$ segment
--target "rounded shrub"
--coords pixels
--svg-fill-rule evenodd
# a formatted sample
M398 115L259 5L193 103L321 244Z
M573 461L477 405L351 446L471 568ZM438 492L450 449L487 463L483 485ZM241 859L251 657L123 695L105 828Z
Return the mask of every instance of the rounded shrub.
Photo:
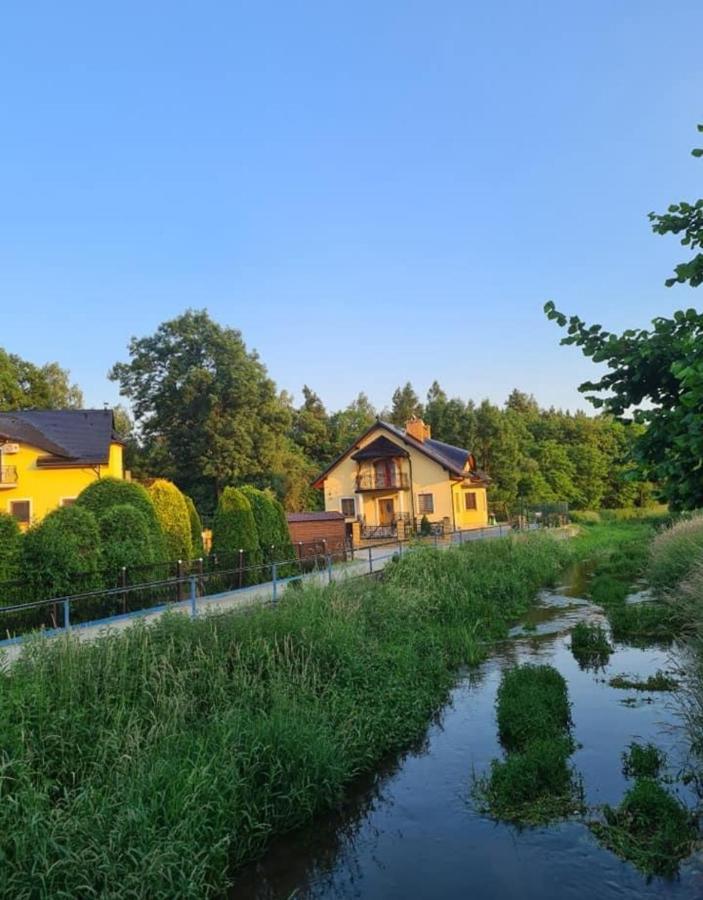
M35 588L37 597L60 597L102 587L101 569L100 536L96 518L89 510L75 505L58 508L47 515L42 522L29 529L22 540L21 567L23 575Z
M227 486L221 494L213 521L212 552L233 560L240 550L244 550L244 563L246 567L259 566L261 562L260 544L255 520L250 501L242 490ZM254 571L247 573L244 583L254 583L259 580L259 573Z
M101 539L102 561L104 572L111 581L116 581L122 568L132 569L136 567L144 566L154 562L154 555L149 525L142 511L136 507L126 504L119 504L109 508L99 520L99 530Z
M277 523L277 537L275 542L277 549L277 558L280 560L292 560L296 558L296 553L291 538L286 513L283 506L279 500L274 497L273 502Z
M156 562L166 560L166 549L162 530L152 501L146 489L140 484L111 477L95 480L80 493L74 505L89 510L98 520L112 506L127 504L139 509L143 514L149 526L149 530L152 537L152 546Z
M21 532L17 521L7 513L0 512L0 581L14 579L19 573L19 568L21 540Z
M150 484L148 491L164 536L166 551L169 560L188 560L193 556L191 535L190 516L185 497L173 483L164 479L157 479Z
M184 495L185 501L188 508L192 550L193 557L198 558L204 556L203 531L203 525L195 505L191 497Z

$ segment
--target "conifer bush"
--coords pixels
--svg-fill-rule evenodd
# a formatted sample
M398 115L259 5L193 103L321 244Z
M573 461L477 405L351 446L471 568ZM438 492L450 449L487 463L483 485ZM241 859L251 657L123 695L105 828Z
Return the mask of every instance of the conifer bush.
M140 484L111 477L95 480L81 492L74 505L89 510L98 520L111 506L128 504L141 510L149 525L155 561L166 561L166 549L162 530L152 501L146 489Z
M257 526L249 499L239 488L227 487L223 491L218 503L213 522L212 553L234 559L240 550L244 550L244 563L245 567L261 566L261 554ZM244 582L250 584L260 580L260 571L248 571Z
M202 534L203 530L202 522L193 500L188 495L184 495L189 515L189 521L191 536L192 553L194 558L201 558L204 554L204 547Z
M111 583L115 583L123 566L129 570L135 567L140 567L155 562L149 525L142 511L136 507L126 504L119 504L108 509L98 522L102 548L102 563L105 574ZM149 580L140 578L137 573L137 580Z
M185 497L173 483L165 479L156 479L149 485L148 494L151 500L164 536L164 543L168 560L190 560L193 554L192 546L190 516Z
M22 542L21 569L28 582L33 585L37 598L58 597L101 588L101 544L97 520L90 510L74 504L53 510L38 524L29 529Z
M19 565L21 541L21 533L17 521L7 513L0 512L0 581L13 579L19 575Z

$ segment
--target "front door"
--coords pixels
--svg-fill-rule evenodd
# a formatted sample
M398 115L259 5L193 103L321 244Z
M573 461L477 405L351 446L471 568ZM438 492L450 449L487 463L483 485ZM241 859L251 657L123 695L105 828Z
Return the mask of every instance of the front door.
M379 500L379 525L386 526L392 525L395 517L394 512L394 501L391 497L390 499L383 499Z

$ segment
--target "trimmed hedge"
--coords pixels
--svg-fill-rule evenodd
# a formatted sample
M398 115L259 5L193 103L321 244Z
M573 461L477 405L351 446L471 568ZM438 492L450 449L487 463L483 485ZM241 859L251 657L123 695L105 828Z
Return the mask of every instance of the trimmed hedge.
M111 477L107 477L96 480L83 490L76 500L74 505L89 510L99 520L109 508L118 505L128 504L140 510L144 515L149 526L155 561L167 561L166 547L162 529L156 514L153 503L146 489L140 484Z
M185 497L173 482L163 479L157 479L149 485L148 494L152 502L163 533L167 556L169 560L190 560L193 554L191 535L190 516Z
M250 485L246 485L239 489L250 503L256 526L259 546L263 559L267 561L271 560L271 548L277 544L279 536L278 520L273 502L273 497L270 492L264 491Z
M19 568L21 541L21 532L17 521L9 514L0 511L0 581L13 579L19 575Z
M102 562L105 573L110 579L116 581L123 566L128 568L147 565L154 562L154 554L149 524L141 510L128 504L119 504L108 509L99 521L99 527L102 550Z
M203 525L193 500L187 495L183 495L188 509L192 551L193 557L198 558L204 556L204 547L202 534L203 530Z
M50 513L37 525L29 529L22 540L21 557L21 568L27 579L35 587L36 599L68 595L103 587L100 571L101 565L100 536L96 518L88 509L75 505L56 509Z
M242 490L232 487L226 487L222 493L215 514L213 524L212 553L217 554L234 554L241 550L245 551L245 563L247 567L261 565L261 554L256 523L250 501ZM259 572L248 572L246 583L256 583L259 579Z

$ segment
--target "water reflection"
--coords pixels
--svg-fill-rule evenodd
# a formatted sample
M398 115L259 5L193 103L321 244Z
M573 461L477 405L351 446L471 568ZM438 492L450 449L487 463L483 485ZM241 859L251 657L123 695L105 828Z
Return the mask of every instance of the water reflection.
M330 815L320 817L310 826L275 842L266 856L241 874L230 896L243 899L280 900L291 897L402 900L409 898L469 898L473 900L598 898L703 897L703 867L696 856L682 865L678 879L647 881L631 866L599 846L584 824L572 822L521 831L478 815L470 800L472 772L482 773L499 753L493 705L502 670L523 661L547 662L557 667L568 681L577 747L571 761L584 777L587 804L617 804L628 786L621 769L621 752L633 740L653 742L668 754L673 773L683 765L676 710L668 695L633 696L606 683L616 673L627 672L644 678L670 666L679 649L658 646L639 648L617 643L610 661L601 672L582 670L570 652L568 631L577 621L604 622L601 610L576 596L575 591L584 592L586 575L576 571L566 587L542 595L541 603L480 668L461 674L440 717L428 729L423 743L381 768L376 775L356 784L344 803ZM681 791L692 800L693 787Z

